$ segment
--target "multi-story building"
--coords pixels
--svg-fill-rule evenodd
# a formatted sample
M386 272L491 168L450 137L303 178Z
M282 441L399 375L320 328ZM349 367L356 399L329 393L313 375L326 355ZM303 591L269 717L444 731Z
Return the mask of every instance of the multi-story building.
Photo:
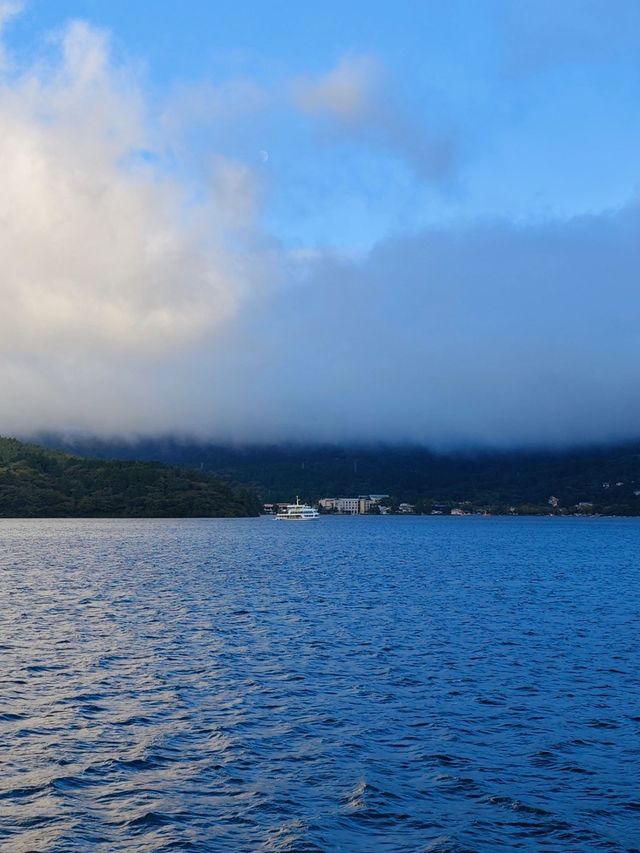
M319 501L320 507L326 511L334 511L344 514L366 514L370 511L371 507L384 499L388 495L363 495L356 497L324 498Z
M319 501L319 505L323 510L328 511L332 511L337 510L337 505L338 499L334 498L324 498Z
M338 512L348 514L359 514L360 498L339 498L337 502L337 508Z

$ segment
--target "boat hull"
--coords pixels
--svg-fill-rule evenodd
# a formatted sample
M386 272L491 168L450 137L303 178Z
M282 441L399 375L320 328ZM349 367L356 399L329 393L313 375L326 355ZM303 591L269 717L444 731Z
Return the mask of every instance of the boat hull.
M284 521L309 521L318 519L320 517L318 513L318 515L300 516L280 515L276 515L275 520Z

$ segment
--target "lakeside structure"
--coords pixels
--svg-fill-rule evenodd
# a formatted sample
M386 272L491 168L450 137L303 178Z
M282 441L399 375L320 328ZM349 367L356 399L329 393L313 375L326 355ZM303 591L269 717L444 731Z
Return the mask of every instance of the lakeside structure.
M387 508L384 504L384 500L390 497L388 494L371 494L369 495L362 495L357 497L323 498L319 501L319 505L322 511L330 513L357 515L355 514L367 514L371 512L373 507L377 507L381 514L385 514ZM407 504L400 506L410 506Z
M351 515L366 514L370 513L373 507L377 507L380 514L385 514L388 510L383 501L391 496L385 494L374 494L370 495L363 495L355 497L323 498L318 501L318 506L321 512ZM289 504L285 502L263 503L263 513L268 514L276 514L285 512ZM398 512L414 512L415 508L411 504L403 503L398 506Z
M602 514L594 502L583 500L569 506L561 506L559 498L552 494L543 505L531 504L499 506L488 504L474 504L469 500L439 502L423 501L416 504L405 502L398 502L386 494L372 494L353 497L324 497L314 505L321 514L350 515L423 515L465 517L475 515L534 515L581 516ZM263 503L263 514L285 514L289 505L287 502Z
M384 494L376 494L353 497L327 498L320 499L317 504L321 512L329 514L356 515L364 515L376 512L383 515L390 514L394 511L383 502L391 496ZM263 513L269 515L283 515L291 505L287 503L277 502L279 503L263 503ZM396 512L400 514L415 514L416 510L415 505L403 501L397 507Z

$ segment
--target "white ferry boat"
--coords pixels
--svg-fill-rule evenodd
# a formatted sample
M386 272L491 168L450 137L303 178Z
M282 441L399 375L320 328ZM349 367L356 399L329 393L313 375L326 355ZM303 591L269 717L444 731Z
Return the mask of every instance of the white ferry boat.
M299 521L319 518L319 514L318 510L306 504L300 504L298 496L295 504L287 504L284 509L277 512L276 516L276 520L295 520Z

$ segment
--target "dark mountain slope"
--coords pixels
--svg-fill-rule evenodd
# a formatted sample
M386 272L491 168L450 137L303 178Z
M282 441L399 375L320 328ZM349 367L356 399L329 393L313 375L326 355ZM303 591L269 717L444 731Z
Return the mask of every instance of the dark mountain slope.
M258 514L259 505L255 497L245 490L236 489L209 474L154 462L112 461L84 458L7 438L0 438L0 517L239 517Z
M431 502L459 503L467 501L477 506L504 508L511 506L549 509L548 499L557 496L560 507L572 507L581 502L592 502L594 511L618 514L640 514L640 456L640 444L555 451L526 451L438 454L424 448L383 446L347 447L255 446L242 448L180 442L167 439L126 444L88 440L65 445L76 452L109 458L151 459L214 472L228 480L254 488L265 501L290 499L297 494L308 500L329 496L387 493L401 500L427 505ZM64 446L60 438L50 437L46 439L49 444Z

